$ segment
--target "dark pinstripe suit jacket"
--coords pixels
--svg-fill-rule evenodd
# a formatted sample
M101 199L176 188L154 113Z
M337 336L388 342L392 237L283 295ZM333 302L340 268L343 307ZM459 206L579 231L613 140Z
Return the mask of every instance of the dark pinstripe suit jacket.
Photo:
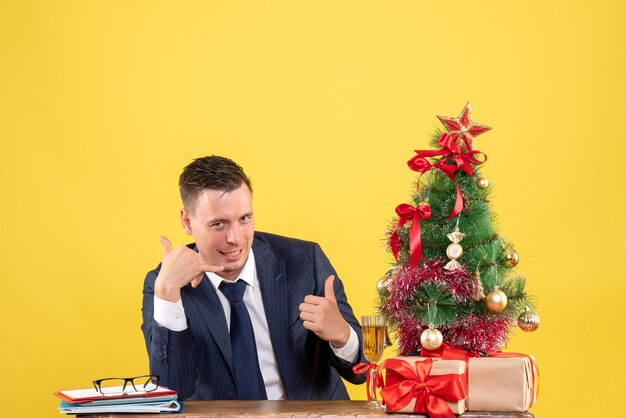
M325 279L336 272L318 244L255 231L253 248L267 321L280 375L288 399L303 400L350 399L340 376L353 383L363 383L366 376L353 374L352 367L365 359L360 348L357 362L346 364L334 356L329 344L304 328L299 316L299 305L307 294L323 295ZM223 310L215 290L208 280L203 280L196 289L189 286L182 289L181 296L187 318L188 328L181 332L170 331L156 324L153 318L153 288L160 266L149 272L145 280L143 294L143 330L152 374L159 375L164 386L177 390L181 399L235 399L235 385L229 334ZM338 306L344 318L357 333L361 347L361 329L348 303L341 280L335 279L334 286Z

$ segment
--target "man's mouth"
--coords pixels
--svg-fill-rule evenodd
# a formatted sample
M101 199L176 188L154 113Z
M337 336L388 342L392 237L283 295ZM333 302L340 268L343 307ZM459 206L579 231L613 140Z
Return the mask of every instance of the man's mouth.
M221 254L226 257L235 257L241 254L241 253L243 249L237 249L239 250L227 251L229 252L223 251L219 251L220 253Z

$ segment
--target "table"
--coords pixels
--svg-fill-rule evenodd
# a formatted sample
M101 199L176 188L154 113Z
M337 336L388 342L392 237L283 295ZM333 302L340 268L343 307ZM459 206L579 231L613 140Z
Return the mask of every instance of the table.
M377 416L384 418L409 418L426 417L426 415L418 415L386 413L381 410L373 410L365 408L366 401L241 401L229 400L227 401L184 401L183 414L143 414L121 415L114 414L98 415L90 415L90 417L111 418L129 417L136 418L148 417L153 418L157 416L177 418L239 418L262 417L266 418L277 417L304 418L336 418L340 417L361 418L373 418ZM533 414L526 412L466 412L460 416L466 418L534 418Z

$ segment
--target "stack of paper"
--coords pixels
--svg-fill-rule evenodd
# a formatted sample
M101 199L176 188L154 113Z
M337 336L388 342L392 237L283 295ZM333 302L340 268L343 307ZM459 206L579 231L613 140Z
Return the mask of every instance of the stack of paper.
M54 394L63 400L59 407L59 411L64 414L114 413L165 413L180 412L182 408L182 404L178 401L176 392L164 387L157 388L157 390L149 392L140 392L123 394L121 386L118 391L112 390L120 394L108 395L103 395L94 389L64 390Z

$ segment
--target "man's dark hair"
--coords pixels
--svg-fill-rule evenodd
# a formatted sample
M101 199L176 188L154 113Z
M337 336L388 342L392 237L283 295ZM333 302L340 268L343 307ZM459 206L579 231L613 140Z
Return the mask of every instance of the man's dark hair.
M218 156L207 156L196 159L186 167L181 174L179 180L179 185L181 197L184 205L187 210L193 211L196 200L201 193L207 189L228 192L238 189L242 184L246 184L251 193L252 191L251 182L239 165L230 159Z

